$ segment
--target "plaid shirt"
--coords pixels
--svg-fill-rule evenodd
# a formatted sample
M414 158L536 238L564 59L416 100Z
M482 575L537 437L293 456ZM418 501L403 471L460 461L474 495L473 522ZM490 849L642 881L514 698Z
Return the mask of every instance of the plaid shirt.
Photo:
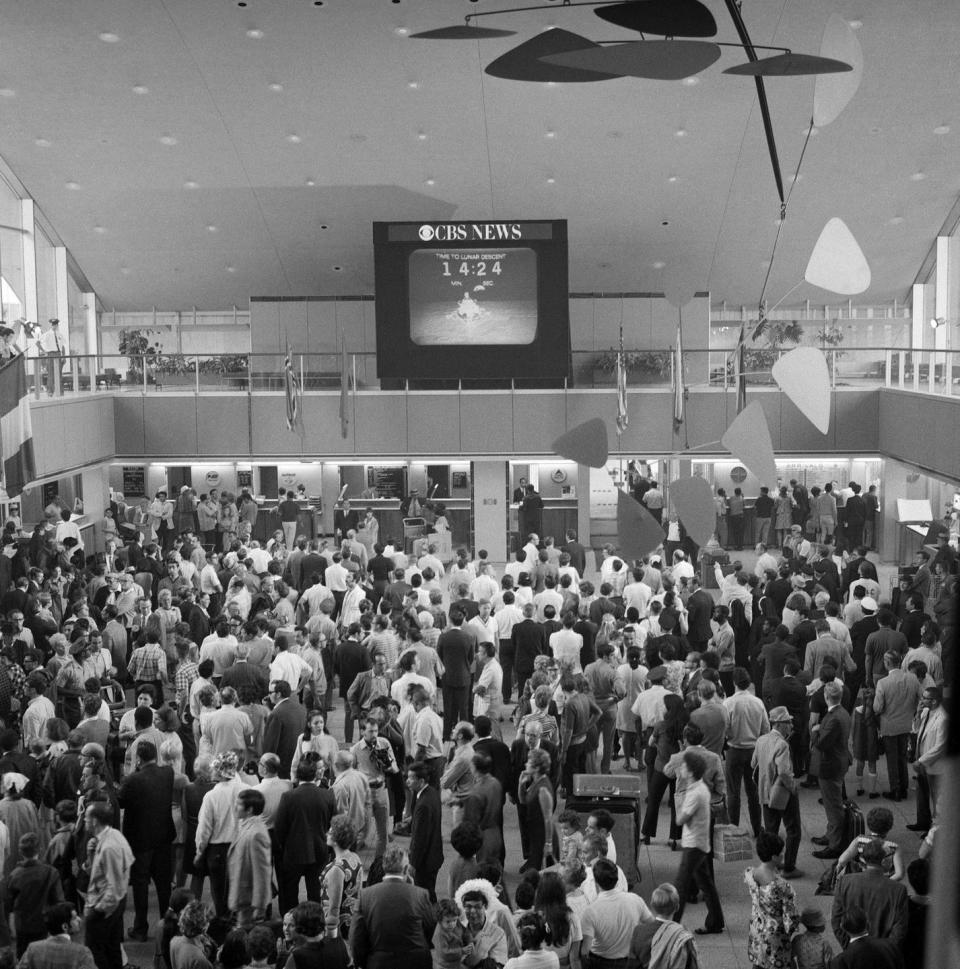
M176 693L176 700L179 707L185 704L189 695L190 688L194 681L199 679L198 664L189 659L184 659L177 667L175 671L174 682Z
M161 670L165 671L167 659L163 649L160 645L147 643L133 651L128 667L128 671L134 680L140 682L153 682L161 679Z
M85 692L85 682L83 669L72 655L63 659L55 681L57 687L81 693Z

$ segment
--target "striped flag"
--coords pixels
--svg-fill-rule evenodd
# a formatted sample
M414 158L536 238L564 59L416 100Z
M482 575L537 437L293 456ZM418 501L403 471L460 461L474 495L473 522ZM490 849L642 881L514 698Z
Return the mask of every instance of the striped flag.
M617 409L616 426L620 434L628 427L627 398L627 373L622 350L617 354L616 369L617 397Z
M735 353L734 371L737 383L736 388L736 413L740 413L747 407L746 397L745 353L746 332L745 322L742 326ZM761 332L761 327L758 327L755 336Z
M673 365L674 395L673 429L675 433L679 431L684 422L684 410L685 406L684 395L683 357L682 348L682 327L678 325Z
M9 497L13 498L21 494L25 486L35 478L35 465L24 355L18 355L0 368L0 451L3 461L4 484Z
M339 412L341 427L341 435L345 440L348 436L349 416L349 401L350 375L348 369L348 358L344 334L341 329L340 336L341 351L340 372L341 391Z
M299 379L294 370L292 354L288 343L284 363L284 374L286 405L286 419L289 432L293 431L300 421L302 390Z

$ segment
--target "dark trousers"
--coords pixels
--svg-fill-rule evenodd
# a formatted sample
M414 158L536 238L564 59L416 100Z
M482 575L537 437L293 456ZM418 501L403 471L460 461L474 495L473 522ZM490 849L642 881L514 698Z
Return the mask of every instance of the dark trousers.
M616 725L617 707L614 703L601 714L597 726L602 737L603 745L600 768L601 774L609 774L614 745L614 738Z
M472 714L470 705L471 687L467 686L443 686L442 693L444 708L444 740L450 739L455 725L461 721L472 722Z
M285 913L298 904L299 898L299 888L301 877L305 881L307 900L319 902L321 897L320 876L323 866L319 864L301 865L291 865L278 862L277 868L280 912Z
M798 852L801 841L801 824L799 798L795 793L790 798L785 808L781 810L764 805L762 811L765 829L770 833L777 834L782 821L786 833L784 859L784 868L788 870L795 867Z
M883 744L886 758L889 781L891 791L906 798L909 788L909 782L907 762L907 751L908 733L890 736L883 736Z
M353 742L354 732L354 726L356 718L351 711L349 702L344 700L345 709L344 726L344 739L346 744L350 746Z
M729 546L738 550L742 550L743 546L744 526L744 516L740 515L728 515L729 537Z
M149 932L148 911L148 892L151 878L156 889L159 911L165 913L169 905L172 876L172 847L168 845L162 847L135 851L130 876L130 882L133 890L134 908L134 931Z
M512 695L515 654L515 648L511 640L501 639L499 643L498 659L501 664L503 672L502 687L502 698L504 703L509 702Z
M655 837L657 832L660 805L664 794L669 790L670 815L670 827L669 838L676 841L682 836L682 831L676 822L674 798L675 792L675 781L669 780L665 774L660 771L654 770L652 783L648 788L647 805L642 824L642 835L646 837Z
M573 796L573 774L584 773L587 750L587 743L583 742L569 745L562 767L562 784L568 797Z
M126 900L122 900L114 912L106 916L97 912L92 912L86 917L84 943L91 951L97 969L123 969L123 961L121 949L123 938L123 916Z
M655 771L656 752L656 748L646 743L643 748L643 759L646 775L647 789L650 790L653 783L653 779ZM638 730L638 742L642 743L643 739L643 732Z
M753 748L745 749L729 747L726 752L725 767L727 790L727 807L731 824L738 826L740 818L741 796L741 782L746 791L748 811L752 828L755 835L759 832L761 825L761 813L758 792L751 767Z
M929 777L925 774L917 773L918 794L917 799L916 824L922 827L923 830L927 830L932 826L931 791Z
M225 917L228 913L227 897L228 893L227 876L227 857L230 845L226 843L215 843L208 846L205 853L205 857L210 885L211 895L217 917ZM284 912L289 911L285 907Z
M826 837L829 843L827 847L832 851L842 852L847 846L843 841L844 820L843 797L843 778L825 779L821 776L818 781L827 822Z
M431 903L437 903L436 889L437 871L425 871L421 869L416 869L415 873L414 882L416 886L427 890L429 894Z
M708 866L708 853L696 848L684 848L676 878L676 888L680 897L679 907L674 918L677 922L681 922L687 898L694 892L694 885L703 895L708 909L704 927L709 931L718 931L724 927L724 919L721 905L714 881Z
M431 951L415 949L402 952L388 952L376 950L368 954L364 969L395 969L401 965L406 969L431 969L433 964Z

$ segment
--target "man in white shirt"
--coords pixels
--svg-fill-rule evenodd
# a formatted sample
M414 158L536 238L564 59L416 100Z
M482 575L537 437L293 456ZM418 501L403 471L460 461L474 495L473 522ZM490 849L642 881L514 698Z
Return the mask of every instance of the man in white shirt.
M580 658L583 645L583 636L575 631L576 617L571 613L566 613L563 618L563 628L551 634L549 638L549 646L557 663L560 668L568 668L575 673L582 672Z
M284 680L290 685L291 693L296 694L302 685L308 681L313 672L311 666L300 657L290 650L291 638L290 633L278 631L276 642L278 653L269 668L269 680L271 684L275 681Z
M424 762L429 768L431 772L430 784L438 788L443 762L443 722L432 708L429 694L424 689L414 689L411 699L415 714L412 730L412 752L414 759Z
M630 945L636 925L653 919L651 912L640 896L630 892L618 890L618 867L610 860L602 857L593 863L592 872L598 893L595 899L585 909L581 918L581 924L583 936L580 949L581 960L590 965L625 965L630 951Z
M229 632L229 622L224 618L220 618L217 622L213 633L206 637L201 644L199 654L199 661L210 659L214 662L213 678L216 683L227 668L233 664L238 643L236 637Z
M688 579L693 577L695 573L694 565L688 560L684 551L677 549L674 554L675 562L672 568L672 575L676 585L679 587L681 579L685 578Z
M563 603L563 595L556 590L556 579L551 575L547 575L544 581L545 589L541 592L536 594L533 599L538 622L543 622L545 618L544 609L551 604L555 610L555 615L560 615Z
M770 552L764 544L758 543L756 547L757 561L755 566L754 573L757 577L763 579L767 571L777 572L779 565L778 559Z
M643 581L643 569L634 569L631 574L632 580L623 587L624 609L637 608L640 620L646 617L650 601L653 595L653 591L650 586Z
M747 670L738 667L733 674L735 694L724 699L723 704L728 716L726 731L727 748L725 766L728 813L732 824L739 825L741 784L745 787L751 824L755 834L762 826L761 809L757 787L751 765L758 738L771 730L765 705L761 699L750 692L751 680Z
M44 675L40 673L34 673L27 678L24 687L24 696L28 702L22 719L23 741L24 749L28 750L31 742L45 738L46 722L56 717L56 713L53 703L44 695L49 685Z
M469 584L469 595L475 601L479 602L484 599L492 601L497 594L499 589L496 579L492 577L489 564L482 562L478 565L478 574Z
M401 655L399 661L399 667L402 672L398 679L391 684L390 691L392 699L398 703L402 709L410 702L408 698L411 686L423 687L431 698L435 696L436 686L430 679L420 674L420 662L418 654L412 648Z
M267 574L271 557L268 552L260 546L259 541L251 540L248 545L248 557L252 562L252 571L256 574L261 576Z
M351 572L347 577L346 590L343 597L339 619L340 628L344 630L348 629L351 623L360 621L360 603L365 599L365 592Z
M523 548L525 555L523 566L520 571L532 572L534 564L538 561L539 553L539 545L540 537L535 533L530 533Z
M444 565L437 556L437 546L434 544L430 544L426 553L419 558L417 564L422 574L427 568L431 568L438 582L443 579L445 572Z
M682 844L683 853L675 882L680 898L680 905L675 919L681 922L686 901L696 887L703 893L707 909L704 927L696 930L698 934L721 934L724 930L724 916L709 863L709 854L711 849L710 830L710 792L702 780L706 767L705 758L695 751L686 750L679 770L680 776L686 778L688 783L683 801L676 809L676 822L682 825Z
M236 691L231 687L225 687L221 692L221 709L201 719L201 737L207 738L215 755L233 751L239 760L244 757L246 749L252 739L253 726L247 714L237 708L238 697Z
M499 629L497 621L491 614L491 605L488 599L480 599L478 603L479 610L478 614L465 624L464 629L475 636L477 644L490 643L499 649Z
M331 589L326 586L315 576L316 582L308 587L303 593L298 603L298 608L301 618L308 620L320 614L322 602L335 602L335 598Z

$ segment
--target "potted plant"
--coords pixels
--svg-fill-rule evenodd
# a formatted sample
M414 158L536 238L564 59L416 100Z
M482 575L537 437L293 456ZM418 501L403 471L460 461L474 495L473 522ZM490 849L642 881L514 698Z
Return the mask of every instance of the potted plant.
M148 382L155 382L153 372L156 359L162 352L162 346L158 341L151 343L149 335L155 331L135 329L128 330L122 329L119 334L118 352L128 358L127 380L131 382L142 382L146 367Z
M658 382L670 373L671 355L670 350L623 351L623 359L629 383L649 383ZM595 357L593 363L593 382L595 386L615 382L618 352L612 348Z

